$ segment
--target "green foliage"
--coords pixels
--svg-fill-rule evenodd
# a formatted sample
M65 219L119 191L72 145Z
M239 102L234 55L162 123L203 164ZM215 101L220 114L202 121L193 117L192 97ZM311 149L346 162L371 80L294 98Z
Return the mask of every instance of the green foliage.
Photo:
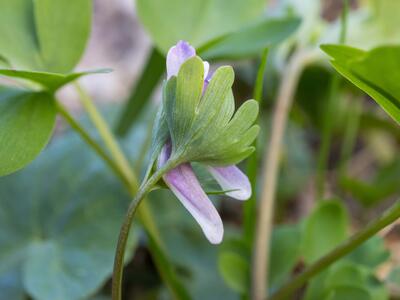
M237 299L236 295L225 283L218 271L218 266L216 262L218 257L218 247L210 247L209 243L204 238L201 230L182 206L169 191L163 190L158 190L150 194L150 203L156 216L155 220L161 231L162 241L171 261L175 263L180 276L191 295L192 299L196 300L205 299L213 300L226 299ZM230 243L228 236L221 245L221 250L226 243Z
M400 174L400 160L396 159L380 168L375 176L368 181L364 181L359 179L346 176L340 177L340 185L344 190L348 192L356 199L365 206L372 206L400 191L400 188L398 184L397 179Z
M266 2L262 0L251 0L247 1L237 0L173 0L169 1L157 0L137 0L137 10L140 19L152 37L155 44L164 53L179 40L184 40L196 47L201 46L210 41L242 28L243 26L253 22L261 17Z
M248 281L249 268L250 266L247 260L240 255L236 253L228 252L224 252L220 254L218 262L219 266L219 270L225 281L231 289L241 294L245 294L247 291L249 286Z
M91 0L38 0L34 1L28 0L0 0L0 53L13 68L51 72L64 73L71 71L77 63L81 56L86 44L90 29L91 19Z
M109 171L91 150L87 149L77 136L68 134L56 140L35 162L22 172L0 179L0 285L2 289L0 300L18 299L24 291L36 299L47 300L79 300L87 297L97 290L111 274L117 234L129 201L128 197ZM134 235L129 244L128 253L132 253L135 240Z
M34 159L46 145L52 133L55 123L56 111L53 98L50 94L27 92L4 88L0 88L0 153L0 176L6 175L19 170Z
M276 289L288 279L300 257L301 253L301 245L302 233L301 228L297 225L282 225L275 228L272 235L270 256L269 283L272 290Z
M302 252L306 263L310 263L316 260L331 250L347 237L348 217L346 210L341 202L337 200L332 200L328 201L321 201L318 205L307 219L305 225L302 242Z
M390 257L390 253L386 248L383 239L379 236L374 236L363 244L357 248L350 254L346 257L356 263L367 267L373 269L377 267L384 262Z
M215 59L226 58L233 59L246 58L257 55L262 52L265 48L275 45L281 42L291 35L298 27L300 23L299 18L287 17L289 18L273 19L265 19L230 34L218 38L214 41L212 41L199 49L199 54L205 59Z
M43 89L53 92L65 85L83 76L92 74L103 73L107 73L111 71L108 69L102 69L90 71L74 73L66 74L55 73L32 71L27 71L7 69L0 69L0 74L9 77L16 78L30 81L39 85Z
M204 64L198 57L194 57L183 64L177 77L173 77L167 82L164 103L164 107L167 121L171 136L173 148L171 155L183 161L193 161L202 162L209 165L226 165L238 163L255 150L251 145L258 133L260 127L253 125L258 113L258 103L253 100L246 101L238 110L234 116L234 101L231 89L234 78L232 67L220 67L214 74L203 96L202 97Z
M383 284L374 277L372 270L352 262L344 261L339 261L333 265L324 272L313 279L308 286L305 296L305 300L333 299L338 300L340 299L359 300L369 299L374 300L388 300L388 294Z
M346 46L330 45L325 45L321 47L326 53L332 57L331 63L337 71L354 84L372 97L396 122L400 123L400 91L398 83L400 80L400 75L398 71L400 67L400 47L396 46L382 46L369 51L364 51Z

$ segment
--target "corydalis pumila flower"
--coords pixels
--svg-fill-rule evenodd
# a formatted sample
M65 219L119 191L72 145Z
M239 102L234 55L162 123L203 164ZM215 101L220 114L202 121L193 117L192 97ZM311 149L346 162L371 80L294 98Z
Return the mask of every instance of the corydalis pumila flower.
M198 162L206 164L209 172L215 179L228 196L240 200L247 200L251 195L251 186L247 177L235 164L241 161L255 150L251 145L258 133L259 127L253 124L258 113L258 104L253 100L247 100L234 115L234 101L231 89L234 75L231 67L221 67L213 75L209 76L209 62L204 62L197 56L194 48L182 40L169 50L167 57L167 82L164 89L163 109L159 117L157 138L164 141L164 145L158 158L158 168L162 167L169 159L176 159L181 162L178 166L165 174L163 178L166 184L200 225L205 235L211 243L216 244L221 243L223 236L223 226L222 221L216 209L202 188L189 162ZM161 134L162 130L165 126L169 127L167 133Z

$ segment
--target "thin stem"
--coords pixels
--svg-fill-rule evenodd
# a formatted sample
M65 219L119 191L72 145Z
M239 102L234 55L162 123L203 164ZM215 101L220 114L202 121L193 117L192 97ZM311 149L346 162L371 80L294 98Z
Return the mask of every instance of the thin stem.
M108 125L97 109L92 100L79 84L76 81L75 86L77 91L80 97L80 99L84 107L93 123L98 130L100 135L110 152L116 163L124 174L127 179L131 182L137 182L136 178L134 174L131 169L129 162L120 148L111 131Z
M122 181L127 188L131 185L129 181L119 167L114 161L98 144L87 132L73 117L60 102L56 102L56 106L58 111L63 118L68 122L72 129L79 133L79 134L84 141L98 154Z
M90 110L91 118L96 120L95 126L97 126L102 138L106 140L105 145L114 149L109 152L113 155L121 155L120 159L111 159L94 140L90 138L89 134L77 123L60 104L59 111L66 119L88 145L93 148L106 163L116 174L125 185L131 196L134 197L139 187L137 179L133 171L129 168L123 166L128 166L127 161L114 138L106 123L91 101L91 100L84 91L80 96L84 96L85 108ZM152 212L146 201L143 201L137 213L139 219L149 238L149 243L148 245L158 271L162 279L165 283L172 295L177 299L188 299L190 298L188 293L182 284L178 279L174 267L170 262L163 246L158 227L154 220Z
M277 99L272 121L270 143L266 149L265 158L263 169L263 175L262 192L260 201L258 221L256 231L255 250L253 259L252 290L253 299L258 300L264 299L266 294L268 273L269 260L270 237L272 229L272 222L277 179L282 142L288 116L299 77L307 57L305 52L299 51L292 56L283 73L281 84L279 88Z
M349 253L384 228L400 218L400 202L399 200L379 218L371 223L364 229L355 234L354 236L308 267L305 271L295 277L289 282L281 287L278 291L269 298L269 300L283 300L289 297L298 289L303 286L306 282L336 261Z
M168 161L163 167L158 170L151 176L147 182L143 184L132 201L129 207L120 231L114 262L114 267L112 285L112 300L121 300L122 292L122 280L124 263L124 259L127 241L129 236L130 229L132 224L135 213L141 202L161 178L164 174L176 166L177 162L172 161Z
M251 198L245 202L243 207L244 211L244 221L243 219L244 227L243 235L245 241L247 241L250 246L253 244L254 238L255 225L256 205L256 194L257 178L257 174L260 158L256 150L248 159L247 168L247 174L251 182L252 194ZM265 69L266 69L268 53L269 51L267 47L263 53L261 57L261 61L258 69L254 91L253 97L260 105L262 101L263 88ZM259 123L259 116L256 121L256 123ZM257 141L253 144L256 145Z

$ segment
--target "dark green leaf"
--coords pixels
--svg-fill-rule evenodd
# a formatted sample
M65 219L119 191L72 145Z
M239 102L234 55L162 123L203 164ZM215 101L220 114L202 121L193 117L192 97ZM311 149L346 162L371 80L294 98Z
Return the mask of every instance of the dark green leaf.
M0 176L7 175L20 169L32 161L46 145L52 133L55 123L56 111L53 97L45 93L32 93L0 88Z

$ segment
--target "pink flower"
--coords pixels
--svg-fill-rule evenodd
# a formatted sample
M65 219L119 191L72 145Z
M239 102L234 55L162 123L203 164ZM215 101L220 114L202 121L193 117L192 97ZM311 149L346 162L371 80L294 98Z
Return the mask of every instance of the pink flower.
M187 210L188 210L198 223L209 241L214 244L222 242L224 229L222 221L216 209L202 188L194 172L190 163L184 163L165 174L163 178L165 182ZM208 167L209 172L216 180L223 190L230 190L226 195L239 200L247 200L251 195L251 185L246 175L235 165L221 167ZM180 41L169 50L167 57L167 79L177 75L182 64L187 60L196 55L195 49L185 41ZM158 160L158 168L164 165L171 155L171 144L168 142L163 148ZM208 62L204 62L204 90L206 89L210 79Z

